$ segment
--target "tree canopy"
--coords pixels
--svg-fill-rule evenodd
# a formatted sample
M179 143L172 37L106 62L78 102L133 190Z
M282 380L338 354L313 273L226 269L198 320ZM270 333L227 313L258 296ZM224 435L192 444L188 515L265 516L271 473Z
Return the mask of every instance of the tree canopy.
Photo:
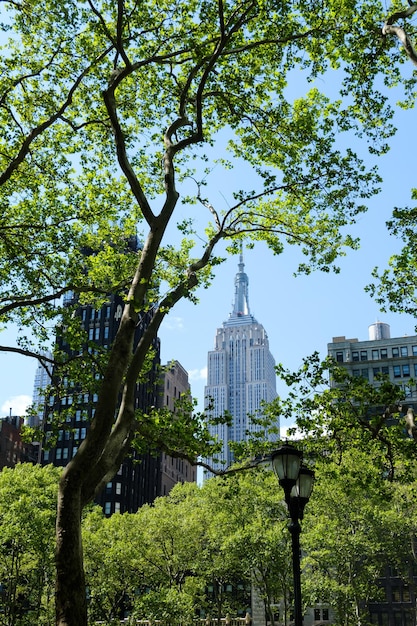
M2 2L0 78L0 324L18 324L18 345L0 348L38 357L47 367L55 363L57 378L86 386L94 368L100 377L97 408L89 433L62 475L58 499L57 544L57 624L82 626L87 618L80 537L81 510L116 471L134 436L149 437L149 421L135 418L134 389L162 320L181 298L196 299L195 288L208 285L225 249L215 250L222 241L230 251L263 239L277 255L288 244L299 244L307 258L299 270L334 269L339 254L358 245L348 230L380 183L377 171L363 164L366 142L372 155L386 151L393 128L385 87L402 82L401 63L406 57L394 39L400 37L411 60L414 52L397 20L405 18L408 36L414 35L407 21L413 10L386 15L383 5L363 0L344 2L329 0L319 7L309 1L243 0L239 2L183 0L45 2ZM116 340L107 354L97 355L81 329L75 312L80 303L100 304L113 291L124 295L125 305ZM250 167L255 180L232 191L233 203L215 206L203 186L216 162L243 171L242 162ZM56 322L68 348L48 358L39 354L55 332ZM139 344L133 349L134 330L148 309L153 316ZM319 89L320 77L332 73L330 94ZM126 240L137 234L141 243L139 252L130 251ZM412 101L415 80L404 81L406 100Z

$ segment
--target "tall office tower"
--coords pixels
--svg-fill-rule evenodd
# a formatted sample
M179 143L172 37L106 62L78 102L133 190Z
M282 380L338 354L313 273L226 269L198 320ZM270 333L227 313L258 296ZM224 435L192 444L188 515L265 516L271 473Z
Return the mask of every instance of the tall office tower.
M37 412L29 416L28 425L32 427L38 427L43 418L45 399L45 390L51 382L51 373L49 369L40 363L38 363L37 369L35 375L33 394L32 398L33 406L37 408ZM49 352L45 352L44 356L51 358L52 354Z
M381 322L377 322L369 326L369 339L364 341L358 341L358 339L348 339L344 336L334 337L332 342L328 344L328 354L337 362L345 367L350 375L365 378L372 384L376 386L380 384L379 375L383 374L388 375L391 381L403 387L404 391L404 399L408 406L417 409L417 389L416 384L409 388L408 382L412 379L417 380L417 336L405 336L397 338L391 338L389 325Z
M65 392L51 396L47 401L45 412L45 429L47 437L53 412L65 416L65 428L59 429L56 445L42 451L42 464L52 463L58 466L64 466L76 453L80 444L86 436L90 422L95 412L95 407L98 397L96 393L82 392L69 381L64 380ZM131 455L125 459L116 476L96 498L96 503L102 505L105 515L110 515L115 512L135 512L142 504L152 502L159 494L158 489L160 482L160 463L158 458L150 454L140 454L132 450ZM89 341L101 348L107 349L114 340L123 311L123 299L117 295L112 295L106 303L98 309L88 305L80 305L76 311L82 326L87 333ZM153 343L155 355L151 370L147 373L147 383L137 383L135 398L135 408L146 409L151 406L157 406L158 396L159 356L160 348L158 338ZM145 314L137 328L135 339L136 345L150 319L150 314ZM63 338L58 335L57 346L59 351L69 350ZM90 342L89 350L94 350ZM51 378L53 385L54 371Z
M208 459L209 464L215 469L224 469L233 462L233 455L229 446L229 442L246 440L248 432L258 431L262 428L251 421L250 415L261 415L261 402L270 402L277 396L276 387L275 361L269 349L268 337L264 327L250 314L248 292L248 278L244 270L243 258L241 254L235 281L235 292L233 309L229 317L217 331L214 350L208 353L208 378L205 393L206 409L211 417L220 417L227 411L233 417L231 426L225 425L210 426L211 434L223 442L222 452L218 457L218 462ZM278 434L269 438L274 440L278 439ZM276 424L279 429L279 419Z
M105 514L110 515L116 512L134 512L143 504L153 502L156 497L167 494L175 483L195 480L195 471L190 465L160 453L142 453L132 450L130 454L123 462L117 474L97 497L95 502L102 506ZM49 448L45 447L41 452L43 464L51 463L63 467L76 453L80 444L86 436L98 398L96 393L84 390L63 378L64 389L46 399L43 424L47 438L52 436L52 413L60 414L66 425L58 430L56 443ZM92 353L109 348L116 336L123 310L123 298L118 295L112 295L107 302L97 309L89 305L81 305L73 294L67 294L64 304L77 306L75 314L88 337L88 350ZM149 407L164 407L165 398L171 407L171 393L189 392L188 375L179 363L175 362L165 374L160 372L160 343L157 337L153 342L154 358L151 368L146 377L146 382L136 384L135 407L146 411ZM150 321L152 313L143 313L137 327L134 341L136 346ZM57 351L69 352L69 348L63 336L57 336ZM128 249L137 252L137 240L133 236L128 242ZM52 386L56 374L52 371ZM39 388L43 387L38 381L34 383ZM99 382L99 372L96 375Z

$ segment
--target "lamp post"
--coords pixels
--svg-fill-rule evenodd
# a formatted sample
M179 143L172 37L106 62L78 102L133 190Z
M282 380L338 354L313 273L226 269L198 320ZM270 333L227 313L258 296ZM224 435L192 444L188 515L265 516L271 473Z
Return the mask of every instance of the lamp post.
M302 626L303 621L301 593L300 546L300 535L301 529L300 522L303 518L304 509L312 493L314 477L314 472L302 464L302 453L288 443L271 453L271 459L274 471L278 478L280 486L284 489L285 499L291 521L289 527L292 539L292 555L294 586L294 626Z

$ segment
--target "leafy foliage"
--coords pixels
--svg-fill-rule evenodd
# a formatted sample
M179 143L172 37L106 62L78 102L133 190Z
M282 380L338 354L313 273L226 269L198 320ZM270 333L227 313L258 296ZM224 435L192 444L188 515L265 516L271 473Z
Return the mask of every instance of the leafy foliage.
M305 359L300 369L296 372L287 371L280 365L277 370L290 387L288 397L283 404L283 415L296 419L297 427L305 438L302 444L315 454L322 454L324 448L332 459L341 459L345 453L353 448L371 452L373 459L377 458L392 481L397 470L403 474L406 463L412 463L416 453L416 442L408 437L404 416L403 402L405 393L403 388L390 382L387 376L381 376L378 385L371 385L366 379L349 375L345 369L329 359L320 362L318 352Z
M395 28L396 19L410 20L410 10L386 18L384 6L365 0L328 0L319 8L308 0L293 0L279 4L274 0L211 1L149 0L142 2L45 1L2 3L0 78L0 324L18 324L18 345L0 347L40 358L64 378L69 367L74 383L95 374L95 357L75 320L78 302L103 302L110 293L124 294L125 306L116 340L107 355L103 355L97 409L88 435L65 471L60 484L57 559L57 623L84 626L86 618L80 537L81 510L117 470L134 437L146 439L150 428L135 417L134 388L163 319L181 298L196 299L197 286L207 287L225 251L215 256L220 243L235 252L241 244L264 240L277 255L288 244L299 244L306 258L301 271L336 269L337 257L358 244L348 232L369 197L377 192L380 181L375 168L365 169L360 146L352 150L352 134L368 140L372 154L384 153L393 130L386 94L378 88L381 73L390 85L401 81L400 63L403 57L393 37L404 32ZM217 158L228 167L249 168L255 181L234 190L234 204L216 207L199 192ZM52 364L40 355L63 318L68 349L55 354ZM133 348L135 328L145 311L152 311L152 319L137 347ZM138 253L127 252L126 240L137 233L143 245ZM316 87L329 72L334 80L327 95ZM179 195L195 197L183 216L178 203ZM414 90L414 77L405 83L407 99ZM216 150L226 136L227 154ZM185 182L197 181L194 194ZM413 59L409 44L404 50ZM195 461L195 446L189 454Z
M1 599L0 623L9 626L20 626L36 623L40 625L50 624L50 620L53 613L54 535L56 512L57 484L60 473L59 468L34 466L22 463L13 469L4 468L0 473L0 565Z

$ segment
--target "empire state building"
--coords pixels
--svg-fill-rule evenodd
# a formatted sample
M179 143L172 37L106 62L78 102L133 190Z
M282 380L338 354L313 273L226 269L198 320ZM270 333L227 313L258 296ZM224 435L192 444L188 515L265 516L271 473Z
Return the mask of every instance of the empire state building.
M235 278L235 292L233 309L229 317L217 331L214 350L208 352L208 376L205 391L206 410L212 418L220 417L227 411L232 417L232 424L210 425L210 434L223 442L222 452L217 456L218 462L211 459L206 460L215 469L226 469L233 461L233 455L229 447L229 442L245 440L250 432L260 431L262 427L252 422L249 416L254 415L258 417L262 415L261 402L270 402L277 396L276 387L275 361L269 349L268 337L264 327L250 314L248 292L248 277L244 270L243 258L240 254L239 270ZM279 428L279 422L275 425Z

